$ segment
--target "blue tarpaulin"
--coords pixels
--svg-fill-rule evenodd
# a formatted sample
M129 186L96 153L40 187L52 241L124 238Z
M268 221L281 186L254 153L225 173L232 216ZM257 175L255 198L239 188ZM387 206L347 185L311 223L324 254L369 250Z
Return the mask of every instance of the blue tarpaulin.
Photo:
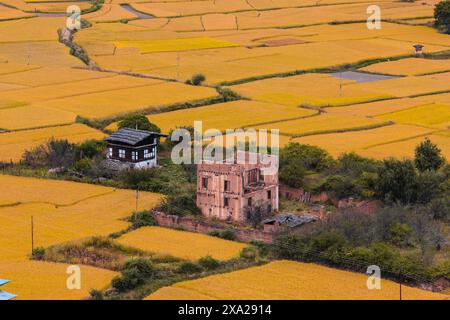
M16 295L3 291L0 291L0 300L10 300L16 297Z
M4 291L1 291L0 289L0 300L10 300L16 297L18 296ZM10 280L0 279L0 286L2 286L10 282Z
M10 280L0 279L0 286L2 286L10 282Z

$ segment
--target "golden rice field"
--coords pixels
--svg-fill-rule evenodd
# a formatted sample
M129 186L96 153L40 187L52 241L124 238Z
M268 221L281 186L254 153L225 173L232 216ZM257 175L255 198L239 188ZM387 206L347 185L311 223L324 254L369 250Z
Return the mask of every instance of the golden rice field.
M22 18L32 17L35 15L34 14L23 12L19 10L12 8L4 6L3 7L0 3L0 21L3 20L9 20L13 19Z
M375 92L381 92L387 95L398 97L406 97L418 95L435 93L450 90L450 72L435 74L431 75L419 76L404 77L380 81L361 83L353 83L348 85L348 87L353 87L362 90L369 90ZM347 90L346 85L343 91Z
M384 120L371 118L365 118L352 116L328 114L326 113L318 116L303 119L286 121L268 124L267 125L255 126L256 129L278 129L282 135L293 136L309 135L334 132L369 129L373 127L387 125L390 123Z
M371 117L381 115L428 104L450 104L450 93L444 93L442 94L436 94L428 95L412 98L403 98L388 100L359 104L355 104L347 106L328 108L326 112L347 115L364 116Z
M394 122L398 123L413 124L423 126L427 126L442 129L450 129L450 104L447 105L443 104L429 104L393 112L385 114L377 117L381 119L396 121Z
M84 117L94 119L99 119L142 110L157 110L166 106L182 102L200 100L212 98L218 96L216 90L206 87L189 86L185 84L173 82L160 82L158 83L142 86L85 94L72 97L56 99L41 103L39 105L71 112Z
M137 48L142 53L159 52L163 52L167 51L170 52L179 51L194 50L218 48L230 47L237 46L236 44L230 42L206 37L200 38L193 38L167 39L157 40L136 40L118 41L114 42L115 46L119 48L128 48L126 47Z
M169 20L161 19L137 20L128 24L95 24L92 28L86 29L76 35L77 41L87 48L88 53L92 53L92 58L102 67L114 69L131 70L176 79L180 70L181 79L186 80L196 73L205 73L208 83L217 83L275 73L326 67L369 59L410 54L415 40L391 40L393 36L413 33L427 38L427 53L449 49L447 37L435 33L428 28L384 23L382 30L373 30L368 36L365 24L338 25L332 26L325 25L302 28L250 30L212 31L204 31L198 17L188 17ZM144 55L111 53L107 54L99 52L99 48L104 48L118 41L148 41L163 40L170 44L175 38L179 40L204 38L205 37L241 45L237 47L220 48L177 52L152 52ZM261 47L261 40L270 36L296 38L301 44L272 47ZM173 21L187 19L178 30ZM178 55L180 64L178 68Z
M401 60L377 63L361 69L359 70L377 73L398 75L413 76L435 73L440 72L450 71L450 60L427 59L414 58L402 59Z
M50 108L34 106L19 106L2 108L0 104L0 128L10 130L18 130L54 126L74 123L76 118L76 114L60 110Z
M208 255L220 260L227 260L239 257L240 252L247 244L222 239L206 235L158 227L144 227L128 233L117 239L119 243L150 252L165 255L170 255L184 259L195 260Z
M94 288L99 289L107 289L112 279L117 273L109 270L101 269L88 266L80 265L81 275L81 290L68 290L66 284L68 275L66 271L69 265L35 261L29 261L25 260L18 262L0 262L0 274L11 281L4 289L17 295L16 300L55 300L84 299L89 296L89 291Z
M86 126L82 124L73 124L61 126L38 129L28 130L0 133L0 161L7 162L11 161L16 162L20 161L25 151L44 143L52 138L59 139L66 139L73 143L79 143L91 139L102 139L106 136L101 132L95 129Z
M401 124L396 124L379 128L367 130L359 131L328 134L314 135L294 139L291 141L305 144L314 145L322 148L326 150L332 155L336 157L345 152L355 152L360 153L365 152L365 149L375 145L381 144L419 137L418 140L423 140L425 135L432 133L433 129ZM415 146L410 150L407 152L414 150ZM375 158L381 158L375 154Z
M196 280L180 282L170 287L165 287L148 296L148 300L218 299L231 300L270 300L274 299L307 300L399 300L399 285L389 280L382 280L380 290L367 290L367 275L329 268L321 265L287 261L275 261L265 265L224 274L215 275ZM439 300L448 299L448 296L403 285L403 300Z
M70 81L62 79L56 84L51 84L26 88L22 88L20 90L11 90L7 92L0 93L0 97L4 99L8 99L12 100L18 97L23 101L34 103L43 101L67 98L69 101L85 95L99 93L110 92L115 90L131 88L132 89L153 85L162 84L163 82L159 80L150 79L126 76L122 75L118 75L110 77L101 77L89 79L74 79L74 81ZM55 71L56 74L61 71ZM51 76L52 72L47 76Z
M100 10L83 15L83 18L87 19L93 22L108 22L124 20L137 19L137 18L134 14L123 8L118 4L105 3Z
M338 78L325 74L315 74L314 73L284 78L275 78L252 82L232 87L235 91L244 96L256 100L282 104L293 106L306 105L321 107L354 104L369 101L384 99L393 97L392 95L381 92L375 92L369 89L360 90L354 81L346 80L341 81L343 86L342 91L340 86L341 82Z
M123 190L65 181L49 180L0 175L0 186L2 190L9 190L0 196L0 222L4 227L0 237L0 272L2 276L12 281L8 286L9 291L19 295L18 299L79 299L86 298L91 288L101 289L108 287L111 279L117 274L111 271L85 266L81 267L82 290L66 290L66 276L67 265L42 262L29 261L28 256L31 250L30 221L32 215L34 222L34 236L35 246L47 247L56 244L97 235L105 235L125 229L129 224L123 220L135 209L135 192L131 190ZM161 199L160 195L141 191L140 196L141 209L154 207Z
M163 132L169 133L171 129L182 126L193 126L195 121L202 121L203 130L214 129L222 131L229 129L248 127L259 124L265 123L311 116L318 113L314 110L299 108L294 108L286 106L262 102L254 101L239 100L237 101L223 103L202 107L192 109L188 112L181 110L150 115L148 117L150 121L160 127ZM115 130L118 124L113 124L108 127L109 130Z
M402 141L377 145L360 151L359 153L363 156L381 159L389 157L404 158L414 158L414 151L417 145L423 141L424 137L420 137ZM442 155L449 159L450 155L450 138L447 130L445 133L441 134L437 132L434 134L428 136L432 142L436 144L441 149Z
M10 72L3 74L3 66L0 72L0 82L15 84L31 87L37 87L68 83L79 83L81 86L84 81L88 80L104 78L112 78L108 80L112 82L116 79L120 80L124 78L114 78L115 75L111 73L104 73L78 68L73 68L57 66L31 67L27 65L17 65L14 69L14 64L12 64ZM104 81L99 83L89 83L95 86L105 86ZM44 87L40 90L47 90L49 89ZM11 63L5 63L6 67Z

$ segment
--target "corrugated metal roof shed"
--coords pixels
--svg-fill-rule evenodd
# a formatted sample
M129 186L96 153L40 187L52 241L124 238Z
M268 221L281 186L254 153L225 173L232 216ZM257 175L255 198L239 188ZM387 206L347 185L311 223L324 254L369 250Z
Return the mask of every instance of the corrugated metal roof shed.
M286 213L284 214L279 214L271 218L262 221L263 224L273 223L276 222L280 224L280 225L284 225L292 228L295 227L308 223L318 220L318 218L314 216L310 215L306 215L300 216L294 214Z

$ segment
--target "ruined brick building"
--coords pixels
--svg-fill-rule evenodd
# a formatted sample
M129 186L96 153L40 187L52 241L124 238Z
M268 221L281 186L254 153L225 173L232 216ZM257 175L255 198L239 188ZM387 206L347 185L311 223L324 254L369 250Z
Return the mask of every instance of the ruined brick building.
M197 205L201 210L203 215L208 218L213 218L244 223L249 222L257 212L261 219L265 218L278 210L278 170L266 170L271 166L266 162L271 159L272 166L278 159L273 156L265 156L265 161L261 161L258 155L257 161L249 161L249 154L245 152L244 161L239 160L238 156L231 161L215 162L204 161L197 166Z

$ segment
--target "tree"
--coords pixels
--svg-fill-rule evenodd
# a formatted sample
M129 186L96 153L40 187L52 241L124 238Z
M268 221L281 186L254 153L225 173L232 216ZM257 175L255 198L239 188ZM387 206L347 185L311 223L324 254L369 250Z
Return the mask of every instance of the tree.
M136 113L137 114L132 114L127 116L121 120L118 124L118 129L125 128L129 128L143 130L160 133L161 132L160 128L150 122L149 120L144 114Z
M439 169L445 162L445 158L441 154L441 150L427 138L423 142L418 145L415 150L415 158L414 162L417 169L422 172L429 170L435 171Z
M290 143L280 151L280 166L291 163L297 163L301 165L308 170L321 171L329 166L332 160L331 156L324 150L317 147L303 144L295 143Z
M446 33L450 33L450 0L445 0L438 3L435 7L434 13L435 19L435 24L441 31Z
M71 166L75 163L76 159L76 149L75 145L70 143L66 140L57 140L51 139L46 143L38 146L30 150L26 150L23 156L23 159L26 164L33 167L37 167L48 166L52 168L67 168Z
M200 74L194 74L190 80L188 80L188 84L191 84L197 86L203 83L206 79L206 77L202 74L198 73Z
M290 187L295 188L300 188L302 185L306 170L305 169L301 164L297 162L293 162L283 166L280 170L279 173L279 177L280 181Z
M417 174L413 162L409 160L398 160L391 158L384 160L382 165L378 172L378 178L375 184L375 187L377 195L384 200L397 202L396 201L406 204L415 202L417 195Z

